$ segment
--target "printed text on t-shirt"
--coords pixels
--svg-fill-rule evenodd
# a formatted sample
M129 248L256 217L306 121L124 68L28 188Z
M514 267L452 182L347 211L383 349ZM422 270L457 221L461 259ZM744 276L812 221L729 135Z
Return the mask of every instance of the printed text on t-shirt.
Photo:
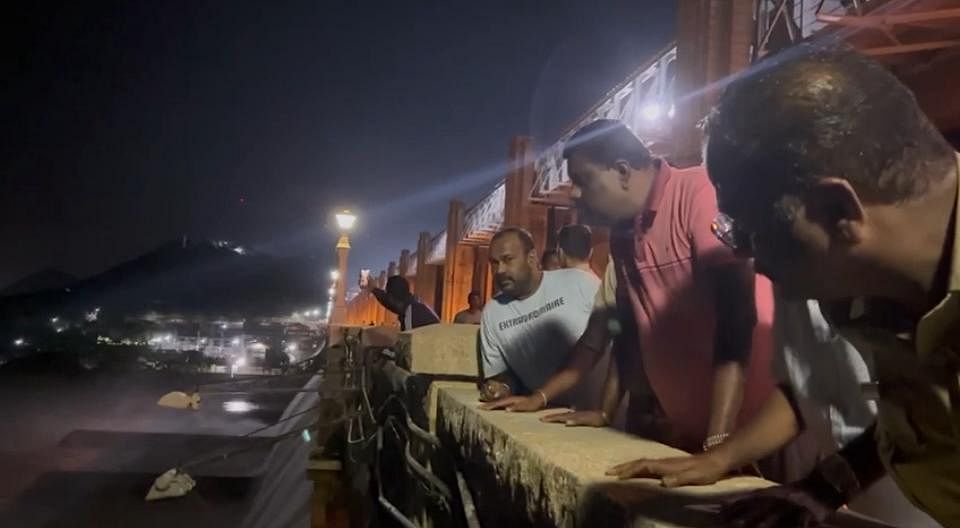
M518 325L523 324L536 319L545 313L564 305L564 297L560 297L528 313L521 316L504 321L501 321L498 325L500 332Z

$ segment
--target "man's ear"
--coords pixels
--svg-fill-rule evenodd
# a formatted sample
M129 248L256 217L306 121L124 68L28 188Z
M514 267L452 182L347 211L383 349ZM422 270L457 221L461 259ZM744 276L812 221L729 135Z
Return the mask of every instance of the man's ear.
M618 174L620 184L623 190L627 190L629 186L629 181L631 174L631 164L625 160L618 160L614 163L613 167Z
M821 225L831 236L848 244L854 244L859 242L864 238L865 220L865 209L857 193L848 180L834 177L821 178L806 193L805 207L809 219Z

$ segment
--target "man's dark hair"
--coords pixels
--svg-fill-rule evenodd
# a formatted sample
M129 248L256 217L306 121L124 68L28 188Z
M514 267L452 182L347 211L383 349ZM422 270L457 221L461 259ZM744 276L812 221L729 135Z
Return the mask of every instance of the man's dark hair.
M574 155L581 156L587 160L601 166L608 167L612 166L619 160L626 160L634 169L643 169L649 167L652 161L652 155L640 139L621 122L617 120L605 119L600 119L587 124L575 132L567 141L564 146L563 157L568 160Z
M584 261L589 258L592 248L592 233L589 227L584 225L567 225L562 227L558 234L558 246L567 255L577 260Z
M473 297L477 297L480 298L482 297L479 291L470 291L468 295L468 300Z
M403 277L399 275L389 276L384 290L390 295L400 300L404 300L411 295L409 282Z
M553 249L547 249L543 251L540 259L541 267L545 267L547 262L550 257L554 257L559 258L557 251Z
M529 253L535 249L535 245L532 235L525 228L514 226L508 226L499 231L491 237L490 246L499 239L507 235L512 234L519 238L523 246L525 253Z
M800 44L762 61L727 88L707 122L707 167L711 177L727 196L747 195L763 204L790 191L799 191L823 177L839 177L848 180L866 202L891 203L922 195L934 181L948 174L955 162L953 150L919 107L912 93L883 66L845 46Z

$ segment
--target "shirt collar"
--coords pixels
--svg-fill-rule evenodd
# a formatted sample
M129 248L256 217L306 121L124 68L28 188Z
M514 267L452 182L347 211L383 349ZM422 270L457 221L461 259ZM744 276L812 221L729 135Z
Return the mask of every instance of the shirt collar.
M916 333L916 348L921 358L926 358L939 347L946 336L951 334L952 330L960 324L960 212L955 208L960 207L960 153L957 153L957 200L954 207L954 239L950 267L950 273L947 293L940 303L924 315L918 323Z

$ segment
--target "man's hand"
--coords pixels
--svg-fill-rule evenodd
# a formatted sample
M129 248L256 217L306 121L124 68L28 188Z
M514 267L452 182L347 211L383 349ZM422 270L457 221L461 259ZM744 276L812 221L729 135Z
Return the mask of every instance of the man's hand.
M661 459L657 460L641 459L614 466L607 471L605 475L614 476L622 480L633 478L660 478L663 486L670 488L689 485L705 485L714 483L723 478L730 470L728 466L720 457L710 453L704 453L692 456Z
M768 488L754 492L724 507L720 514L725 526L769 528L786 526L806 528L820 526L840 505L834 503L809 477L793 484Z
M543 422L552 423L562 423L569 426L605 427L610 424L605 413L597 410L590 411L569 411L547 415L539 419Z
M530 396L512 396L487 403L481 405L480 408L484 410L505 410L509 412L532 412L540 410L544 408L544 400L538 393Z

